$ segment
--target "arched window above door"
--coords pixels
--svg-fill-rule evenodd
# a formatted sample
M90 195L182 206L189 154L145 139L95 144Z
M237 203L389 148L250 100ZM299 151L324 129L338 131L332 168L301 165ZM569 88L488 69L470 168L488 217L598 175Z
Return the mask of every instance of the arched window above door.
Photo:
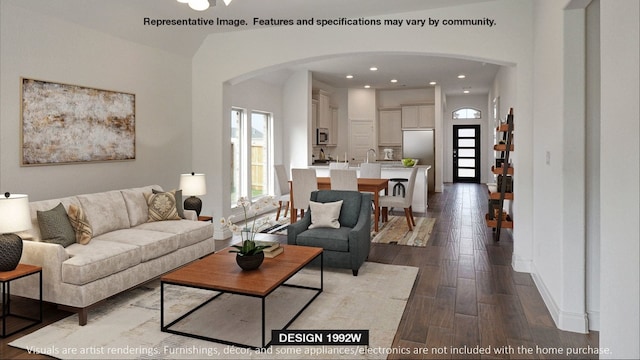
M481 119L481 111L476 109L470 108L461 108L452 112L452 119L456 120L467 119Z

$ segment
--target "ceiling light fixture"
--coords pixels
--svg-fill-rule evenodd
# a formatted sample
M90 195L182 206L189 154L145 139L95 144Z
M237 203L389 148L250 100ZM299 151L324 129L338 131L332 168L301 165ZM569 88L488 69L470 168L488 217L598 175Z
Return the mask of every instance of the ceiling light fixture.
M379 69L377 67L373 66L374 67L370 67L370 71L376 71Z
M461 74L457 76L459 79L463 79L467 77L465 76L467 75Z
M397 79L393 79L389 81L392 83L396 83L399 81Z
M468 90L464 90L463 93L466 94L470 93L470 91Z
M208 9L211 5L208 0L176 0L180 3L188 3L189 6L194 10L199 11L203 11ZM227 7L232 1L233 0L223 0L223 1ZM213 5L215 6L217 1L213 0L213 1Z
M432 81L428 83L430 84L428 85L435 85L438 83L434 81Z
M369 85L364 85L364 88L368 89L372 86Z
M351 75L346 75L347 80L348 79L351 79L355 76Z

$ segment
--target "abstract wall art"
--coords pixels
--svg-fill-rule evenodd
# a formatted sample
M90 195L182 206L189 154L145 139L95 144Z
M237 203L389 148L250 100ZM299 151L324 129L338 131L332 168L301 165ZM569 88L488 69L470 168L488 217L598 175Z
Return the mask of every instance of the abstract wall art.
M131 94L72 85L22 78L21 165L26 166L80 163L98 161L118 161L135 159L135 95Z

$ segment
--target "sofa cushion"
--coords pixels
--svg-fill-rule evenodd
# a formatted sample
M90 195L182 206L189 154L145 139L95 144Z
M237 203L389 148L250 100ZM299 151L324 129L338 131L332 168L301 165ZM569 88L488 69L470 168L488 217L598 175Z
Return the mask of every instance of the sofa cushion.
M348 239L351 228L345 227L344 226L337 229L327 228L321 228L309 229L299 234L296 239L296 244L304 246L321 247L327 251L334 251L349 252L349 243Z
M66 247L76 242L75 232L72 226L64 206L61 202L58 205L51 209L44 211L37 211L38 222L43 241L45 242L56 243Z
M162 188L158 185L152 185L150 186L121 190L122 195L125 201L131 228L146 222L148 219L148 205L143 193L150 193L153 191L162 191Z
M139 229L170 233L178 235L178 247L181 248L192 245L199 242L212 237L213 235L213 223L208 222L185 220L178 221L173 221L151 222L145 223L138 226L134 229Z
M171 190L171 191L174 195L176 203L176 209L180 218L185 219L184 210L182 191L181 189L177 190ZM154 189L151 191L155 194L157 194L162 192L164 191Z
M332 202L343 200L343 203L339 219L340 224L349 228L353 228L357 224L360 212L360 208L362 199L362 194L356 191L332 190L321 190L312 193L310 200L323 203Z
M145 193L144 195L147 201L148 207L148 222L170 220L179 220L181 219L177 212L175 196L175 191L170 192L150 193Z
M70 204L68 210L68 214L70 222L75 232L76 242L85 245L89 243L93 235L93 231L91 227L81 206Z
M134 266L141 262L141 248L135 245L106 241L98 240L94 238L88 245L74 244L65 249L71 258L63 262L62 267L62 281L74 285L83 285L96 280L103 278Z
M178 237L176 234L140 229L122 229L103 234L94 239L101 240L112 242L116 242L133 245L140 247L141 251L141 261L145 262L175 251L178 247Z
M92 227L94 237L111 231L128 228L130 225L127 208L123 197L121 191L110 191L100 193L81 195L77 196L86 214L88 220Z
M70 204L74 204L80 206L80 203L77 197L66 197L66 198L47 200L38 201L30 203L30 213L32 226L31 230L28 231L33 241L40 241L42 237L38 221L37 214L38 211L44 211L52 209L60 203L62 203L67 210Z

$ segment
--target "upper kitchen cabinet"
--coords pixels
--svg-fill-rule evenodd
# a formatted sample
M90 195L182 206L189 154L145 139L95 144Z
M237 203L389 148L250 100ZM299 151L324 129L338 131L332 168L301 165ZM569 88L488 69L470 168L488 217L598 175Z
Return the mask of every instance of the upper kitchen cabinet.
M330 93L323 90L318 90L313 92L313 96L314 100L317 100L317 108L315 128L326 129L329 135L328 138L328 142L324 145L331 146L335 146L337 143L337 108L332 108L330 104Z
M435 128L435 105L407 105L402 107L402 129L419 128Z
M402 146L402 110L398 108L399 109L379 109L379 122L378 141L378 145L383 146Z

